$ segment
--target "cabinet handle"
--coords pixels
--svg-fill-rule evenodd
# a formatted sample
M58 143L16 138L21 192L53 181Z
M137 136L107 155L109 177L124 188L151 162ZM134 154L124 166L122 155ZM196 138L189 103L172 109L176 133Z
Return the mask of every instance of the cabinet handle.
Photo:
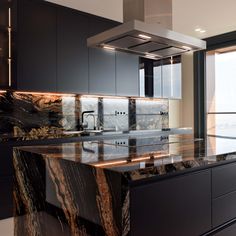
M12 84L12 75L11 71L12 67L12 58L11 41L12 26L11 21L11 9L9 6L8 13L8 84L10 88Z

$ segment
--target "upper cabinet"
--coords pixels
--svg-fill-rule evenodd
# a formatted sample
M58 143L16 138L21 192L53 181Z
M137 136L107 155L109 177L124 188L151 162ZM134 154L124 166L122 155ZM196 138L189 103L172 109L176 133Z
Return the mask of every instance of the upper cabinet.
M170 98L177 99L181 98L181 64L176 62L174 58L172 62L154 61L147 58L141 69L138 56L112 50L107 50L100 48L87 48L87 38L119 25L120 23L44 1L32 0L17 0L10 2L7 0L1 0L0 7L0 88L5 88L10 87L25 91L52 92L103 95L134 96L144 96L160 98ZM12 7L11 18L9 22L9 7L13 2L15 7ZM13 22L13 27L8 25Z
M181 79L182 75L181 70L181 66L180 57L172 57L174 58L170 59L163 60L162 70L163 96L164 98L177 99L181 99L182 95L182 91L181 87L182 87Z
M62 8L58 8L57 34L57 91L61 92L84 93L88 93L89 88L88 77L88 50L86 41L88 36L89 31L88 29L89 23L89 19L87 16L80 14L76 11L70 9Z
M93 49L89 49L89 93L92 94L111 95L115 95L115 52L113 51L107 51L102 49L92 48Z
M182 95L182 83L181 60L181 56L174 56L176 57L167 58L159 60L153 60L140 58L140 67L139 71L140 77L140 94L144 96L151 97L159 98L176 99L181 99Z
M123 96L139 96L139 57L136 55L129 54L120 52L116 52L116 95Z
M57 43L57 8L56 8L44 1L39 1L19 0L18 6L17 39L18 37L17 46L17 89L31 91L45 91L54 92L56 91L57 77Z
M116 68L115 53L114 51L95 48L89 48L89 93L94 94L115 95L116 91L116 76L115 72ZM92 36L96 34L104 31L116 26L119 23L100 18L91 16L89 19L89 36Z

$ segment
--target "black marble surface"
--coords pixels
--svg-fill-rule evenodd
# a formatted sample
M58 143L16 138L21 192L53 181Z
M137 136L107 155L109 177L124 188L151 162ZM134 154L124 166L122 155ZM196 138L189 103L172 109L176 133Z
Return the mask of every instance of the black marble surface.
M137 184L147 184L163 178L168 178L183 174L189 171L193 172L219 165L236 161L236 140L208 137L204 140L194 138L190 135L171 135L164 137L147 137L125 138L114 140L105 140L73 143L67 144L14 148L14 155L13 160L15 172L14 182L15 224L15 236L46 235L54 236L81 235L87 236L91 235L126 236L130 235L130 188Z
M5 137L31 139L39 139L56 137L63 135L63 131L73 130L77 130L81 122L81 115L83 111L90 110L94 110L94 118L90 115L85 117L85 121L90 129L94 129L94 121L97 128L111 129L116 130L137 130L160 129L168 126L168 115L160 115L160 112L169 112L168 100L137 99L125 98L115 98L86 96L69 94L58 94L36 93L13 91L0 91L0 141L7 138Z
M26 147L20 148L21 151L30 152L42 155L48 158L53 158L62 159L99 168L110 170L121 173L126 178L131 181L180 172L197 168L204 168L213 164L218 164L225 160L234 160L236 157L236 140L211 137L204 139L196 139L191 135L168 135L159 137L153 136L145 137L139 136L135 138L127 137L109 140L91 141L44 146Z

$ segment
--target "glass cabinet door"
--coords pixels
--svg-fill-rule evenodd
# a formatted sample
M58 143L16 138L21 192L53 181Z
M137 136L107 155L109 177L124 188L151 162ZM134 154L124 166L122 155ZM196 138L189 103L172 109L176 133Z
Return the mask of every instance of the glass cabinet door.
M153 93L155 98L161 98L162 96L162 70L161 61L156 61L155 63L154 61L153 74L153 87L154 93Z
M182 95L182 88L181 77L182 75L181 70L181 66L180 59L176 57L177 58L173 58L165 59L163 64L162 69L163 96L164 98L177 99L181 99Z

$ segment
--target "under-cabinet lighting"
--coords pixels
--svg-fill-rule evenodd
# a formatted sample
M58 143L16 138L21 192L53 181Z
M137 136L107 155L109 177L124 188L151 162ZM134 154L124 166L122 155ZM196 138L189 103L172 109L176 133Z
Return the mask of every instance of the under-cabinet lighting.
M55 93L41 92L32 92L28 91L30 92L24 91L16 91L15 94L24 94L39 95L54 96L75 96L75 94L69 94Z
M158 59L158 56L152 54L146 53L145 56L146 58L155 59L155 60Z
M152 39L150 38L152 37L142 34L137 35L141 38L146 39Z
M8 91L4 90L0 90L0 93L6 93Z

